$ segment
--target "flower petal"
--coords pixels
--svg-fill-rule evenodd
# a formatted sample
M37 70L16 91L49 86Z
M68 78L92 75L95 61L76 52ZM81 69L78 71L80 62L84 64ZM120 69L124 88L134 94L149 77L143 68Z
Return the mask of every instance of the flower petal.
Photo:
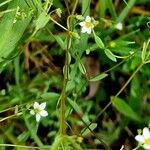
M87 31L88 34L91 34L91 30L92 31L90 27Z
M81 26L85 26L86 22L80 22L79 25Z
M30 113L31 115L35 115L35 114L34 110L31 110Z
M38 102L34 102L34 107L33 105L34 109L35 109L39 107L39 103Z
M117 23L119 24L116 24L115 28L116 26L116 29L121 30L123 29L123 26L121 22Z
M150 132L148 128L146 126L143 130L143 135L145 139L150 138Z
M144 144L143 147L145 149L146 149L150 150L150 145L148 145Z
M86 27L82 27L82 28L81 32L84 33L88 32L87 31L87 28Z
M47 111L43 110L41 112L40 110L40 115L44 117L47 116L48 116L48 115Z
M45 109L46 105L46 102L42 102L44 103L41 103L39 107L40 107L40 111L41 110Z
M90 16L86 16L85 22L86 21L87 22L91 22L91 17Z
M39 122L41 117L40 114L36 114L36 121Z
M136 137L135 135L135 140L136 140L141 143L144 143L144 137L141 135L137 135Z

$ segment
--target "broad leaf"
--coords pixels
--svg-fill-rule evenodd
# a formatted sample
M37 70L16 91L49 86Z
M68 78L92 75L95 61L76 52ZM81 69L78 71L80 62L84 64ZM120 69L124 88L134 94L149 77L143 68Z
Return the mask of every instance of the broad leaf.
M31 11L25 2L26 1L22 1L14 0L16 1L11 1L9 4L8 9L17 9L18 5L20 8L20 9L25 11L26 13L26 17L19 20L15 23L14 22L15 17L16 15L16 11L8 13L6 13L3 17L1 21L0 28L0 35L1 33L0 40L0 70L1 72L3 68L6 62L7 63L9 59L8 57L11 55L14 56L17 54L13 52L16 47L18 42L21 38L32 17L30 14L30 10Z

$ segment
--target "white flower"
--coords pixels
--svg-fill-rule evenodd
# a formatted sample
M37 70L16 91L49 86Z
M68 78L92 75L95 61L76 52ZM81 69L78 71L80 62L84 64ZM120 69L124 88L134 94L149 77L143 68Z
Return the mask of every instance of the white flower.
M38 102L34 102L33 108L35 108L31 110L30 113L31 115L35 115L36 117L36 121L39 122L41 118L42 117L46 117L48 114L46 110L44 110L46 106L46 102L39 104Z
M80 25L82 27L81 31L82 33L86 33L87 32L89 34L91 34L92 30L94 27L94 25L93 25L91 17L87 16L85 20L86 21L81 22Z
M123 144L120 150L124 150L124 146Z
M135 136L135 139L142 145L144 149L150 149L150 131L146 126L143 130L143 131L142 135L139 135Z
M120 22L116 24L115 27L116 29L121 30L123 29L123 24Z

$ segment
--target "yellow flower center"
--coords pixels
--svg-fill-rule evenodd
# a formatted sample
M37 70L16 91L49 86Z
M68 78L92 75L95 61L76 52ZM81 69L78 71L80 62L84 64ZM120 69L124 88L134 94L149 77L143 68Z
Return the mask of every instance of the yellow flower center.
M85 24L86 28L91 28L92 27L92 23L90 22L86 22Z
M146 139L145 138L144 144L149 145L150 145L150 138Z
M39 114L40 113L40 109L36 108L37 109L34 109L35 114Z

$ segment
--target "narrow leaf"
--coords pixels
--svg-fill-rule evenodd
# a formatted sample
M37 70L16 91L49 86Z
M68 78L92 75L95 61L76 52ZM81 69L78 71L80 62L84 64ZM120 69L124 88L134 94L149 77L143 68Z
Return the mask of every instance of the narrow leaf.
M92 123L89 127L89 129L86 127L80 132L84 131L82 134L82 136L85 136L89 134L89 132L90 134L92 130L93 131L97 126L97 124L96 123Z
M62 49L65 49L65 44L66 44L64 40L59 36L57 35L53 35L55 39Z
M90 81L97 81L101 80L109 75L105 73L101 73L103 74L100 74L90 79Z
M146 42L144 42L142 52L141 58L142 56L142 61L146 60L145 59L146 53Z
M94 38L97 45L102 49L106 48L105 47L104 44L100 38L100 37L97 36L93 30L93 32Z
M58 100L60 96L58 93L52 92L49 92L42 94L41 97L42 98L47 101L48 99L49 102L54 100Z
M141 119L139 117L132 109L125 101L117 97L115 98L116 97L111 97L112 103L115 108L121 113L127 117L128 117L134 120L138 121Z
M84 66L80 61L78 64L79 70L82 72L80 73L86 74L86 70Z
M47 13L43 11L39 16L37 19L36 24L36 30L38 30L42 28L47 24L50 19L49 15L47 15Z
M121 22L125 19L128 14L130 10L134 5L136 2L136 0L129 0L126 6L120 14L117 19L116 22Z
M69 98L67 98L68 102L70 105L77 113L82 114L82 110L80 108L77 103Z
M109 49L105 49L104 51L108 58L115 62L117 62L117 60L115 56Z

